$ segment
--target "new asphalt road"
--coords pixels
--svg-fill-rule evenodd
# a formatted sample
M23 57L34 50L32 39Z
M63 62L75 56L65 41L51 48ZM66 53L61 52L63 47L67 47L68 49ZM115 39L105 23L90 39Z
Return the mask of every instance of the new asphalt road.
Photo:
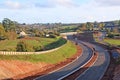
M83 45L80 45L82 48L83 49L82 54L80 57L73 62L66 66L58 70L45 75L39 77L34 80L56 80L68 74L72 71L76 69L84 64L91 58L92 54L92 50L89 48Z
M108 52L102 48L98 46L94 45L93 45L98 52L99 55L97 60L92 67L91 67L76 79L77 80L100 80L103 76L109 64L110 60L110 58Z

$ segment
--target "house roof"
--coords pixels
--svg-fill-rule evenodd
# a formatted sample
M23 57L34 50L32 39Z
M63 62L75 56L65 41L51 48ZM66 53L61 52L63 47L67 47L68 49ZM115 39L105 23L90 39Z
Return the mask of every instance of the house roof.
M115 27L115 24L112 22L106 22L105 25L106 28L110 28Z
M20 34L20 36L23 36L28 35L23 31L21 31Z

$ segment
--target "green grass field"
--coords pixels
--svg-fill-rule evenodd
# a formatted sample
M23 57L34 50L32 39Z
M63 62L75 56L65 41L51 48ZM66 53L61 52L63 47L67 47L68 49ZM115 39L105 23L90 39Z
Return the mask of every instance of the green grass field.
M58 38L34 38L36 39L32 39L28 40L26 39L23 41L30 45L35 47L40 46L45 46L52 43L57 41L58 40L60 39ZM16 49L17 43L21 40L19 39L15 40L8 40L0 41L0 51L16 51Z
M57 63L66 59L67 58L68 58L75 54L77 50L75 45L69 41L65 44L65 45L56 51L51 52L51 53L42 54L38 54L24 55L0 55L0 60L19 60L33 62L33 63L40 62L53 63L51 64Z
M71 26L62 26L61 29L63 30L59 31L62 33L69 32L75 32L77 28L78 27L73 25Z
M68 41L62 38L61 38L55 42L52 43L45 46L47 47L45 47L47 50L52 49L58 47L59 47L67 42Z
M112 39L104 39L104 41L110 44L120 46L120 40Z

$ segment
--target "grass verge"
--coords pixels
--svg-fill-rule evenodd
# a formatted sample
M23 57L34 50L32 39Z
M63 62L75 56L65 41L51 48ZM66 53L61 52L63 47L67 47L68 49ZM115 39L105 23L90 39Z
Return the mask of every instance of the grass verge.
M120 40L114 39L104 39L104 41L112 45L115 45L120 46Z
M34 47L45 46L52 43L57 41L58 40L60 39L58 38L33 38L29 39L28 40L26 39L22 39L12 40L8 40L0 41L0 51L16 51L16 47L18 42L22 40L23 41L30 45L30 46Z
M72 42L68 41L65 45L56 51L50 52L51 53L41 54L37 54L23 55L0 55L0 60L18 60L27 61L35 63L40 62L44 62L53 64L57 63L61 61L63 61L68 58L75 54L77 51L76 47Z

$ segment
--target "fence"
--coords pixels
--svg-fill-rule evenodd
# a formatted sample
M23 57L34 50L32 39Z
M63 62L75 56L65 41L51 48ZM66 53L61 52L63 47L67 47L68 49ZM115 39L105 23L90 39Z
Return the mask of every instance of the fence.
M60 47L49 50L45 51L35 52L13 52L1 51L0 52L1 55L22 55L35 54L41 54L51 52L55 51L59 49L65 45L65 44L61 46Z

